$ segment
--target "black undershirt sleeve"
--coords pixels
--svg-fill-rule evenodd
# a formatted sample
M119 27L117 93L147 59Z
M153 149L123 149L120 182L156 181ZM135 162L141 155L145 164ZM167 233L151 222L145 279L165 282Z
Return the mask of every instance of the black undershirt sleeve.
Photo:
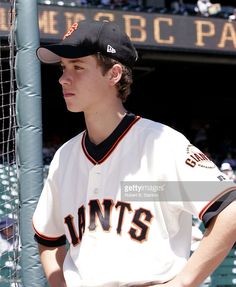
M212 218L219 214L220 212L232 202L236 200L236 190L234 190L224 195L215 202L207 209L202 218L203 223L205 227L206 228L209 224Z
M60 237L55 240L47 240L41 237L36 234L34 236L34 240L38 243L45 246L50 247L58 247L66 244L66 236L64 235Z

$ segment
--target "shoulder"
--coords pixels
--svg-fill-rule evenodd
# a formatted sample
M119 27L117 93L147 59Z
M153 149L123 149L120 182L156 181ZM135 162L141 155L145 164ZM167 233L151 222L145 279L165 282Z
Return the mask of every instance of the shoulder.
M82 131L82 132L72 138L64 143L58 150L60 152L62 152L69 149L78 144L80 144L84 133L84 131Z
M80 150L82 138L84 133L84 131L83 131L66 142L57 150L55 154L51 163L51 165L55 164L56 163L60 160L62 159L66 159L74 155L74 153Z
M173 143L171 144L176 144L176 142L184 143L188 142L188 139L180 132L174 128L171 127L165 124L159 122L144 118L140 118L140 119L137 123L137 131L141 133L145 136L150 137L161 140L162 141L167 141Z

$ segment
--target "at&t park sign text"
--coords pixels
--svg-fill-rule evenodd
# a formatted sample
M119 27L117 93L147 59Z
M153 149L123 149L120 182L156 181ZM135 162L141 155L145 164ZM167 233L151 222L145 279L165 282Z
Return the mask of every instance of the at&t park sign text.
M62 7L56 6L38 5L38 14L41 42L52 42L61 39L65 33L73 23L84 19L107 20L117 22L126 32L134 43L139 48L153 50L172 50L205 52L224 54L236 54L236 22L230 22L226 20L217 18L208 18L192 16L173 15L167 14L144 13L128 11L91 9ZM7 36L9 32L9 5L6 3L0 3L0 36Z

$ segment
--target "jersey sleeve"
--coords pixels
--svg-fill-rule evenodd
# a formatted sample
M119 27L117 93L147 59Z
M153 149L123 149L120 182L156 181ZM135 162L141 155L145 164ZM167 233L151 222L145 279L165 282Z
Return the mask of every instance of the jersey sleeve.
M39 243L43 245L50 246L58 246L62 245L66 243L66 238L64 234L64 228L62 220L60 217L60 203L58 195L58 190L55 178L56 178L57 164L55 159L53 159L52 163L51 163L48 176L45 182L44 187L41 194L35 210L34 212L32 221L35 232L35 240Z
M197 217L201 220L207 222L231 202L236 199L235 195L236 187L235 183L224 175L212 160L205 154L195 146L193 145L183 136L174 141L174 147L170 153L170 162L172 162L171 166L169 166L169 173L167 185L167 193L168 201L170 201L172 207L186 211Z

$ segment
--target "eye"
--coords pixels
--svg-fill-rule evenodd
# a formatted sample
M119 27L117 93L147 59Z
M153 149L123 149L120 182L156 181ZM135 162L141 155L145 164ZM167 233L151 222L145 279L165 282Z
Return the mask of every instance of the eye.
M82 66L76 65L74 67L75 70L82 70L84 68L80 67Z

